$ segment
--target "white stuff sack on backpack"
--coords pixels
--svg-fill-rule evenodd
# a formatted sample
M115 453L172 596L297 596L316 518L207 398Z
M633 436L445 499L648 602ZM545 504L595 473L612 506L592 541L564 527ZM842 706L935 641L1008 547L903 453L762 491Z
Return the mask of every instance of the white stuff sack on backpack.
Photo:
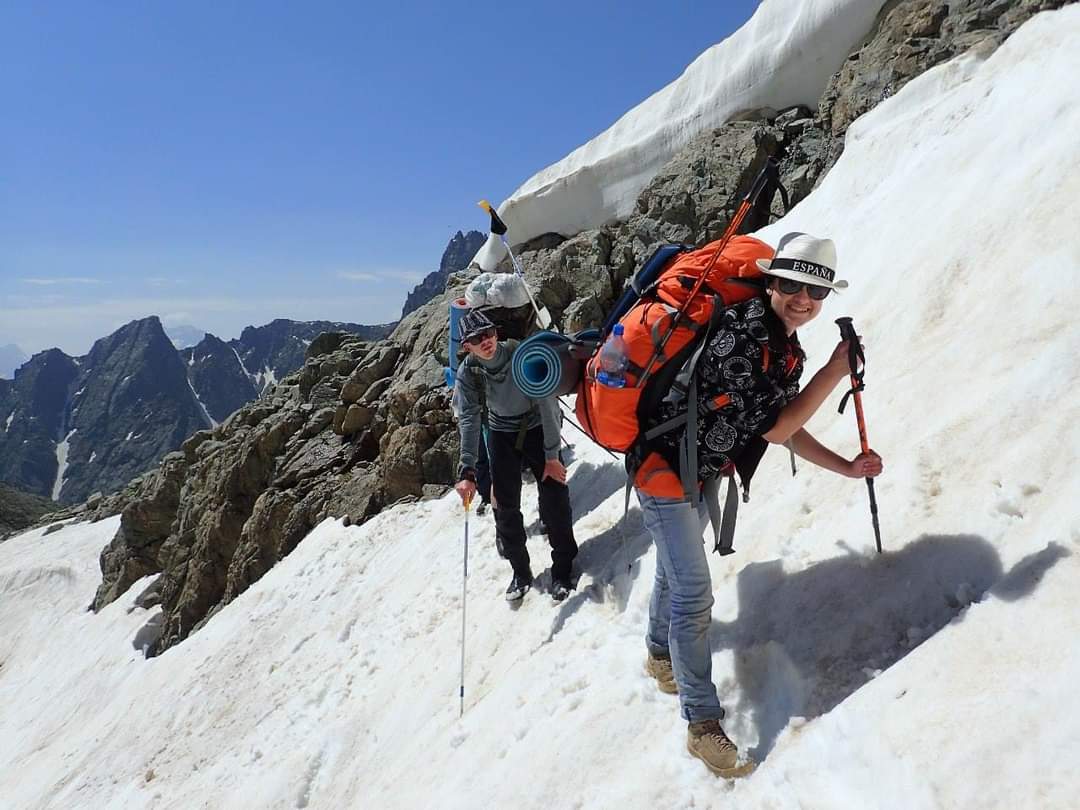
M516 308L530 303L529 295L524 283L516 274L484 272L470 282L464 294L466 302L470 308L491 307Z

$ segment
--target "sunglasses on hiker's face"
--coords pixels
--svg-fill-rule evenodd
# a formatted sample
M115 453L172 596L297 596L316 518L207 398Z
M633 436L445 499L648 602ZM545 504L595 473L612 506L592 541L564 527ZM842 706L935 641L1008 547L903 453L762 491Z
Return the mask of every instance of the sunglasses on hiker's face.
M782 278L778 280L778 288L784 295L795 295L805 286L808 296L812 299L818 301L824 300L831 292L830 288L818 285L806 284L794 280Z
M497 332L493 328L464 339L463 344L477 346L486 340L497 336Z

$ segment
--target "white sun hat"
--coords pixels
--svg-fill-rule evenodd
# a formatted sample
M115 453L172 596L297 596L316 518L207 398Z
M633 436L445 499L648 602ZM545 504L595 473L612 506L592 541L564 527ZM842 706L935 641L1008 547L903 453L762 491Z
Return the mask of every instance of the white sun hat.
M835 280L835 270L837 259L835 244L830 239L819 239L804 233L794 232L782 236L772 261L758 258L757 265L765 273L772 276L798 281L839 291L845 289L849 284L844 280Z

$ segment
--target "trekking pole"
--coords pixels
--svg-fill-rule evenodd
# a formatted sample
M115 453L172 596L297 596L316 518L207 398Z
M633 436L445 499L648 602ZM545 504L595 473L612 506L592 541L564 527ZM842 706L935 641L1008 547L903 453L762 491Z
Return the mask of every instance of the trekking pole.
M522 266L512 250L506 236L508 228L498 215L493 206L486 200L482 200L477 204L489 213L491 220L490 231L499 236L511 260L515 272L521 281L536 315L538 323L543 326L544 319L527 283Z
M471 504L471 496L466 499L464 504L465 512L464 536L463 571L462 612L461 653L459 708L459 718L463 717L465 685L465 658L466 636L466 606L467 584L468 547L469 535L469 516Z
M685 301L678 311L671 319L667 329L642 374L636 383L636 387L643 387L659 357L663 356L663 350L679 323L687 309L702 287L709 273L732 237L738 230L747 214L755 204L757 198L766 186L770 177L779 175L779 163L775 158L769 157L740 204L721 237L719 244Z
M849 360L851 388L844 396L839 407L839 413L843 413L849 396L853 398L862 453L870 453L861 398L861 393L865 387L863 379L865 371L865 360L859 340L850 317L841 317L836 320L842 339L849 342ZM873 526L878 554L882 553L880 530L873 478L866 477Z

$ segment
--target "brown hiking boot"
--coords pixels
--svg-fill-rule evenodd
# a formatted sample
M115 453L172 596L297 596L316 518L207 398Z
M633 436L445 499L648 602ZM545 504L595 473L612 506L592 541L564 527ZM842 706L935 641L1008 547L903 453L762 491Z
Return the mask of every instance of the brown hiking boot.
M738 750L725 733L718 719L711 719L695 723L691 722L688 727L687 750L694 756L702 760L712 772L722 777L731 778L745 775L754 769L754 762L747 762L740 765L738 761Z
M655 657L650 653L645 663L645 672L655 679L659 690L668 694L677 694L678 690L670 658Z

